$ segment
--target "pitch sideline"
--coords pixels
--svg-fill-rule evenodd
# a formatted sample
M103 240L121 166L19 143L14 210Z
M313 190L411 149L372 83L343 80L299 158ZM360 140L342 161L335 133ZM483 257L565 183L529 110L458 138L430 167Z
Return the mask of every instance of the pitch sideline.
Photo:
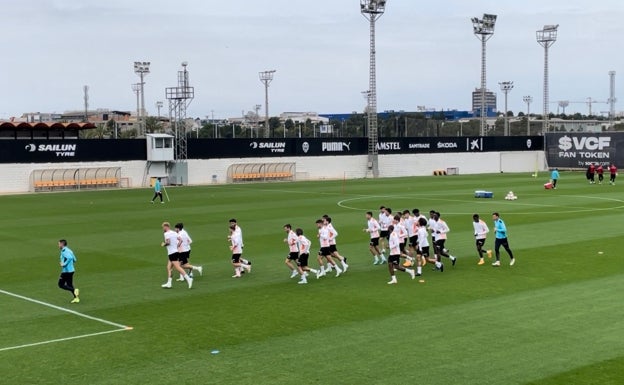
M10 350L58 342L101 335L121 331L132 330L132 327L92 316L82 313L45 302L10 292L0 289L0 293L40 305L48 307L80 317L108 325L116 327L116 329L107 331L88 334L44 341L21 345L8 347L4 347L0 348L0 352Z

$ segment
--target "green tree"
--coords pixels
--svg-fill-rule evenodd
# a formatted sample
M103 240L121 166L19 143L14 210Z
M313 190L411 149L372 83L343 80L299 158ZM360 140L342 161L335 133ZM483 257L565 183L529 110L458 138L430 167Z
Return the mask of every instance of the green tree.
M128 128L130 129L125 130L120 133L119 137L123 139L132 139L137 137L137 130L134 128Z
M155 117L150 116L145 118L145 125L146 133L160 133L164 132L164 128L162 122L156 117Z

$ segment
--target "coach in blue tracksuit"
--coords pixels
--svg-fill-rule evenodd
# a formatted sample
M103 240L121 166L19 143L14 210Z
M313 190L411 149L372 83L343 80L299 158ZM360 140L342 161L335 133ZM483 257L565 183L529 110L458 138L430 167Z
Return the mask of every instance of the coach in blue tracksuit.
M509 246L507 236L507 232L506 225L500 217L499 212L494 212L492 215L494 221L495 241L495 251L496 261L491 265L496 266L500 266L500 246L503 246L509 255L510 257L510 266L514 266L515 260L512 251Z
M558 180L560 176L559 172L557 168L554 168L551 173L551 181L552 179L553 188L556 189L557 183Z
M74 264L77 260L72 250L67 246L67 242L64 238L58 241L58 246L60 250L60 258L61 274L58 283L59 288L70 291L74 297L71 303L80 303L79 294L79 289L73 287L73 276L75 271Z
M154 203L154 200L158 197L160 198L160 202L163 203L164 203L161 189L162 189L161 180L160 176L155 182L154 185L154 195L151 201L151 203Z

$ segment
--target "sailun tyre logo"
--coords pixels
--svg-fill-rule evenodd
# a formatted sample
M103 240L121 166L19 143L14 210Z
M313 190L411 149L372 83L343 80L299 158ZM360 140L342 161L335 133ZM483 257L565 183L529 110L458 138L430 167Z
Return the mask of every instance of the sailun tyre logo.
M36 145L31 143L25 146L25 150L29 152L33 152L52 153L57 157L74 157L77 149L77 144L42 144Z
M255 149L256 148L258 147L258 143L256 142L252 142L251 144L250 142L250 147Z

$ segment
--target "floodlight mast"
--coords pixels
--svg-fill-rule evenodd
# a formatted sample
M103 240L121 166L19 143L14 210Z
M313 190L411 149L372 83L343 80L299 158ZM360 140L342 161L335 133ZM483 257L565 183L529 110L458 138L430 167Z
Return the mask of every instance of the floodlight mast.
M530 136L530 105L533 101L533 97L528 95L523 97L523 101L527 104L527 136Z
M373 178L379 177L378 156L378 151L377 147L378 141L377 108L376 85L376 59L375 36L375 22L385 13L386 0L360 0L360 9L361 13L369 22L370 26L369 79L369 87L367 99L367 120L368 142L368 168L372 173Z
M174 157L177 162L186 162L188 150L186 127L186 115L187 107L194 97L194 87L190 86L189 81L189 74L187 69L188 63L185 61L181 63L182 70L178 72L178 83L177 87L168 87L165 89L166 97L169 102L169 117L174 133L174 139L175 143L174 150Z
M513 81L506 81L502 82L499 82L500 87L502 91L503 91L505 96L504 119L504 136L509 136L510 134L509 121L507 112L508 110L507 104L508 98L508 93L513 89L514 85L513 86Z
M273 79L276 70L269 70L265 71L259 72L260 81L264 84L265 88L265 136L267 139L270 135L269 116L268 88L270 83Z
M486 42L491 38L494 33L494 31L497 15L489 14L484 14L482 20L475 17L471 19L473 26L473 32L477 38L481 41L482 45L481 54L481 87L480 91L481 96L480 115L480 135L483 136L486 134L486 117L487 119L486 107Z
M144 90L144 76L150 73L150 62L144 62L134 61L134 71L140 78L140 115L136 118L141 120L141 125L144 131L145 130L144 123L145 115ZM139 136L142 132L138 132Z
M608 100L609 106L610 104L609 112L610 130L612 126L613 128L613 122L615 118L615 104L617 100L615 94L615 78L616 72L614 71L609 71L608 74L609 74L610 82L610 96Z
M136 101L136 109L137 117L136 115L137 127L137 135L140 135L140 100L141 84L139 83L136 83L132 84L132 89L133 91L136 95L137 100Z
M543 120L542 133L547 133L549 130L549 122L548 124L549 116L549 78L548 53L549 47L553 45L557 38L557 31L559 24L555 25L545 25L542 30L536 31L536 37L537 41L544 49L544 73L543 96Z

